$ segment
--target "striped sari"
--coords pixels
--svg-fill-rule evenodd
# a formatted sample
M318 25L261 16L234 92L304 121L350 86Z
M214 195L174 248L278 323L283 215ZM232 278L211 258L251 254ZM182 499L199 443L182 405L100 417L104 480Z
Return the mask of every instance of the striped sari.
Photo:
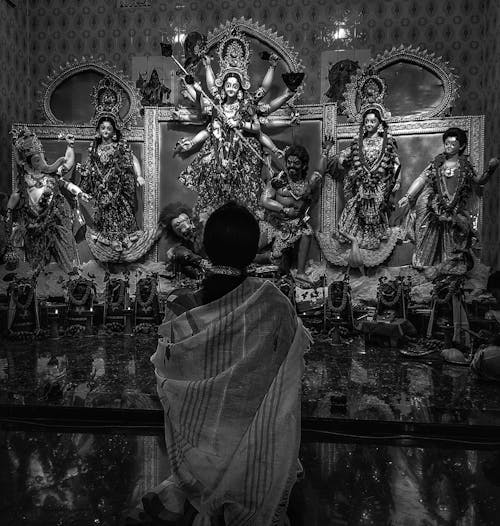
M178 496L183 494L199 512L195 524L203 525L224 524L228 526L245 525L266 526L286 524L286 509L290 491L295 481L300 437L300 382L303 369L303 354L310 342L309 335L302 325L288 299L271 283L248 277L241 285L225 296L209 304L194 308L163 324L159 330L160 338L157 350L150 360L154 363L158 390L165 412L165 434L172 475L165 487ZM167 508L172 499L165 494L159 496Z

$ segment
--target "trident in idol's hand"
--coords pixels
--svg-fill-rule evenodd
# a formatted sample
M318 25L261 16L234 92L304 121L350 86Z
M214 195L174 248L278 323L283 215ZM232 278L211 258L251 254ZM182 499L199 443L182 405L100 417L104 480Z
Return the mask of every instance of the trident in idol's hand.
M181 71L186 75L185 80L187 84L194 84L194 78L176 58L173 54L173 48L171 43L160 42L162 56L172 59ZM258 150L249 142L237 128L232 129L246 146L254 153L257 158L265 164L268 165L268 163ZM222 108L217 104L208 96L199 83L197 83L197 90L206 98L209 103L217 112L224 122L226 121L226 117Z

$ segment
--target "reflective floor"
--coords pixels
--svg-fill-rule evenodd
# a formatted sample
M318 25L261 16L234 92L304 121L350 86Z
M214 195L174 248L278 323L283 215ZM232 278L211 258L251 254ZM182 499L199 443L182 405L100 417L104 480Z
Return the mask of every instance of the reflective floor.
M303 381L303 416L311 418L344 418L358 420L376 420L471 425L500 425L500 389L498 385L479 380L464 366L446 364L437 352L417 359L404 356L396 349L366 347L362 341L355 340L349 344L334 346L330 341L318 339L305 358L306 369ZM3 340L0 344L0 406L24 405L47 406L76 406L131 409L159 409L150 359L156 345L155 337L112 336L80 337L42 340L28 343Z
M497 526L500 512L500 451L384 446L308 442L302 444L300 456L305 468L305 479L296 485L290 503L289 510L292 526L368 525L424 526ZM63 430L50 432L7 430L0 430L0 521L3 526L31 525L60 526L120 525L125 523L125 517L139 505L141 496L168 475L168 466L164 456L162 437L120 432L100 433L70 433Z

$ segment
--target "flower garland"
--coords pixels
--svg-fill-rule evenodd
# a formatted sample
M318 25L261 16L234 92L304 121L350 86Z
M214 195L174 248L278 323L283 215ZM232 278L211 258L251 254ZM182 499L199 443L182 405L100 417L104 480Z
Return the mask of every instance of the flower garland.
M361 125L359 135L358 133L357 148L357 152L358 152L362 167L369 173L376 170L382 162L385 156L387 150L388 138L388 132L386 128L384 128L382 146L378 158L374 164L370 166L365 157L364 148L364 140L363 125Z
M17 308L23 310L27 310L31 306L34 296L34 288L31 284L26 283L22 284L18 284L16 288L13 291L13 297ZM25 298L26 298L24 302L20 301L19 296L20 290L22 295L26 294L25 289L28 288L28 292Z
M334 305L334 299L333 288L330 284L329 290L330 306L330 310L336 313L340 313L344 311L347 305L348 298L349 286L347 282L343 282L342 287L342 296L340 301L338 305Z
M92 285L86 280L77 279L79 280L72 280L68 285L68 291L69 299L71 304L77 306L84 306L87 302L89 298L92 291ZM80 299L76 298L74 293L78 285L85 285L86 287Z
M144 312L148 312L152 310L153 301L157 293L157 282L155 278L149 277L150 278L145 278L138 281L136 289L136 300L138 304ZM148 297L145 300L142 295L144 288L145 284L151 284L151 285Z
M145 323L145 322L136 325L133 330L133 334L136 335L141 335L139 334L147 335L151 335L156 334L157 330L157 325L155 325L151 323Z
M365 157L364 153L363 136L362 132L360 132L358 139L352 142L350 156L353 175L352 180L355 184L360 185L367 191L374 191L383 179L385 174L394 172L395 152L395 146L394 139L385 129L379 158L371 167ZM388 184L388 192L392 191L392 186ZM353 192L358 192L354 188Z
M445 154L439 154L433 161L431 167L431 186L433 194L429 200L428 207L433 214L438 217L441 215L451 216L457 210L462 210L472 191L473 168L469 160L463 155L459 156L458 163L458 179L457 188L450 202L446 197L440 179L440 170L446 159Z
M379 300L384 306L389 308L394 307L401 298L402 290L402 285L400 281L396 286L394 283L389 282L387 283L379 283L378 296Z
M124 330L124 325L120 323L116 322L109 322L104 325L104 329L106 334L110 335L116 333L122 333Z
M74 324L69 326L65 329L64 334L66 336L74 336L86 332L86 328L84 325L78 324Z

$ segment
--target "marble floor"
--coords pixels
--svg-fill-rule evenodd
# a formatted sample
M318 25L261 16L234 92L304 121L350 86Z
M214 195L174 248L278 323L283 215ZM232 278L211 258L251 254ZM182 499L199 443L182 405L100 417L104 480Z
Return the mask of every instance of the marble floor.
M416 359L405 356L397 349L369 347L358 339L342 345L332 345L330 340L319 337L305 358L306 366L303 382L302 418L327 420L332 419L367 420L470 426L500 426L500 389L498 385L477 379L467 366L446 364L438 352ZM12 406L36 407L41 412L60 406L130 410L160 410L149 359L155 348L155 337L117 336L78 337L21 342L0 341L0 412Z
M497 526L500 510L500 451L469 449L444 449L436 446L416 447L376 446L354 444L303 441L299 455L305 469L305 478L295 486L290 502L289 511L292 526L394 525L403 526ZM140 504L140 497L169 474L161 435L146 435L116 430L106 433L72 433L57 429L47 432L21 430L0 426L0 523L4 526L71 526L118 526L126 523L126 519Z
M300 456L306 471L306 478L296 486L289 506L292 525L323 526L327 525L468 526L497 525L500 508L500 391L498 385L478 380L465 366L447 365L437 353L413 359L396 349L371 347L356 339L337 345L317 334L315 343L305 358L302 404L303 432ZM150 358L157 341L151 336L99 335L20 342L0 340L0 525L121 525L140 502L140 496L168 475L162 436L163 414L157 400ZM414 426L424 425L439 427L440 435L426 429L419 434ZM149 415L151 425L144 426L144 415ZM465 429L474 440L464 439ZM390 427L383 437L374 436Z

